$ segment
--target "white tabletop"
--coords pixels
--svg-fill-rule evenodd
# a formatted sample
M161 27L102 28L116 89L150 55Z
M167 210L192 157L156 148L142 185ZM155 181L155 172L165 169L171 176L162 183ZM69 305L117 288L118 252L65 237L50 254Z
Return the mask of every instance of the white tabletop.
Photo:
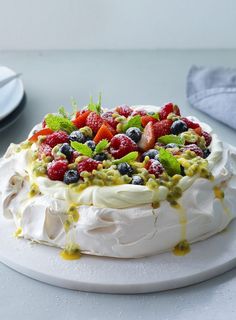
M32 126L42 118L45 113L56 110L61 104L68 108L70 104L70 97L76 98L80 105L86 104L91 94L96 97L101 90L103 97L103 106L110 107L119 104L149 104L160 105L167 101L172 101L180 105L183 115L192 114L209 123L221 137L225 141L235 145L235 131L199 112L189 107L186 101L185 90L187 72L192 64L212 66L222 65L236 68L236 51L217 50L211 51L197 51L86 51L18 52L0 52L0 65L6 65L18 72L22 72L27 98L26 108L16 123L4 131L0 133L0 155L12 141L18 142L24 139ZM225 319L230 320L236 318L236 269L221 276L197 285L181 289L152 294L127 296L123 295L109 295L77 292L59 288L44 284L26 277L0 264L0 319L32 319L36 320L59 319L132 319L192 319L217 320Z

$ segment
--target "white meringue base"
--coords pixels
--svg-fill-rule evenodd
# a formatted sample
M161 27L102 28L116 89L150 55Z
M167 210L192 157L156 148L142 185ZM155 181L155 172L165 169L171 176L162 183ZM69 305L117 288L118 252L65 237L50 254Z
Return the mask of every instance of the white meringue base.
M191 252L187 255L180 257L175 256L168 252L154 256L137 259L117 259L84 255L81 260L68 261L61 259L59 255L59 249L47 246L35 244L23 239L16 240L12 235L15 229L11 221L3 218L0 210L0 261L19 272L32 278L49 284L75 290L106 293L131 294L153 292L177 288L197 283L211 278L227 271L236 266L236 220L231 223L225 232L220 233L206 240L193 244L191 248Z

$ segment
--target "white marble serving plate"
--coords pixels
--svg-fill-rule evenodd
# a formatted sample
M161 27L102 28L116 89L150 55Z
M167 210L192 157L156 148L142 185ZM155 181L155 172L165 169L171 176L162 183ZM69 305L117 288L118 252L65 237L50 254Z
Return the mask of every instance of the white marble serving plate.
M7 117L7 116L15 110L21 101L24 95L24 89L22 81L20 78L16 78L1 88L0 89L0 121ZM9 77L16 74L14 71L4 66L0 66L0 81Z
M190 254L180 257L176 256L171 253L164 253L156 256L138 259L118 259L89 256L84 255L81 259L71 261L63 260L59 255L60 250L56 248L37 244L31 242L23 239L17 239L12 236L15 229L12 221L4 220L1 214L0 223L0 261L19 272L34 279L57 286L76 290L107 293L118 293L128 294L152 292L182 287L206 280L225 272L236 266L236 221L232 222L227 230L208 239L192 245Z

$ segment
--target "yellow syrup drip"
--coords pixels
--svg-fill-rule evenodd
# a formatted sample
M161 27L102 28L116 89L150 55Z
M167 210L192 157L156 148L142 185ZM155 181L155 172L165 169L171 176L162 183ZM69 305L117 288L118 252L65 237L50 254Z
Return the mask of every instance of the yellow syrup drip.
M179 256L183 256L187 254L191 251L190 245L187 240L182 240L184 241L179 242L174 248L172 252L176 255Z
M217 198L221 200L224 198L224 192L217 186L216 185L213 189L216 199Z
M71 253L66 251L67 250L62 250L60 253L61 258L63 258L65 260L76 260L80 259L81 255L80 251Z
M60 253L61 258L65 259L66 260L75 260L80 259L81 255L81 253L80 248L78 244L74 243L70 242L72 243L68 243L65 247Z
M14 237L18 238L22 232L22 228L20 227L19 226L13 235Z

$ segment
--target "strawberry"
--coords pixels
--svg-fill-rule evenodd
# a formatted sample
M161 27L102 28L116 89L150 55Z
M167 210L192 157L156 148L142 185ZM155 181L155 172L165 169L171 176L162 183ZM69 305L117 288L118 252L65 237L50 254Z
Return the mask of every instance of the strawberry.
M144 110L134 110L131 115L132 116L140 115L141 116L146 116L147 114L148 113Z
M154 135L156 139L164 135L166 135L170 134L170 128L173 122L170 120L169 120L165 119L167 120L162 120L157 122L153 124L154 131Z
M154 129L154 126L152 122L150 122L145 126L144 131L140 140L138 144L139 149L142 151L146 151L153 148L155 144L156 141Z
M174 103L169 103L165 105L161 108L161 109L159 113L160 117L161 120L166 119L167 119L168 115L171 113L173 113L177 115L180 115L180 111L177 105L172 104Z
M85 126L86 124L86 120L88 116L90 113L90 111L85 111L85 112L81 114L80 112L78 117L75 118L77 119L72 120L72 122L77 128L81 128Z
M107 139L109 141L112 139L113 135L109 129L108 128L106 124L103 124L98 131L96 135L93 140L96 144L103 139Z
M93 131L94 133L98 133L97 132L102 125L103 124L103 120L100 115L95 112L91 112L88 116L86 120L86 125L90 127Z
M196 128L194 130L200 137L202 134L202 128L200 126Z
M31 142L35 142L37 141L39 136L42 135L46 135L46 136L53 133L53 130L52 130L48 128L45 128L41 130L32 135L28 140Z
M157 119L156 119L149 115L145 115L141 117L141 123L144 128L148 123L149 122L153 122L153 123L157 122Z

